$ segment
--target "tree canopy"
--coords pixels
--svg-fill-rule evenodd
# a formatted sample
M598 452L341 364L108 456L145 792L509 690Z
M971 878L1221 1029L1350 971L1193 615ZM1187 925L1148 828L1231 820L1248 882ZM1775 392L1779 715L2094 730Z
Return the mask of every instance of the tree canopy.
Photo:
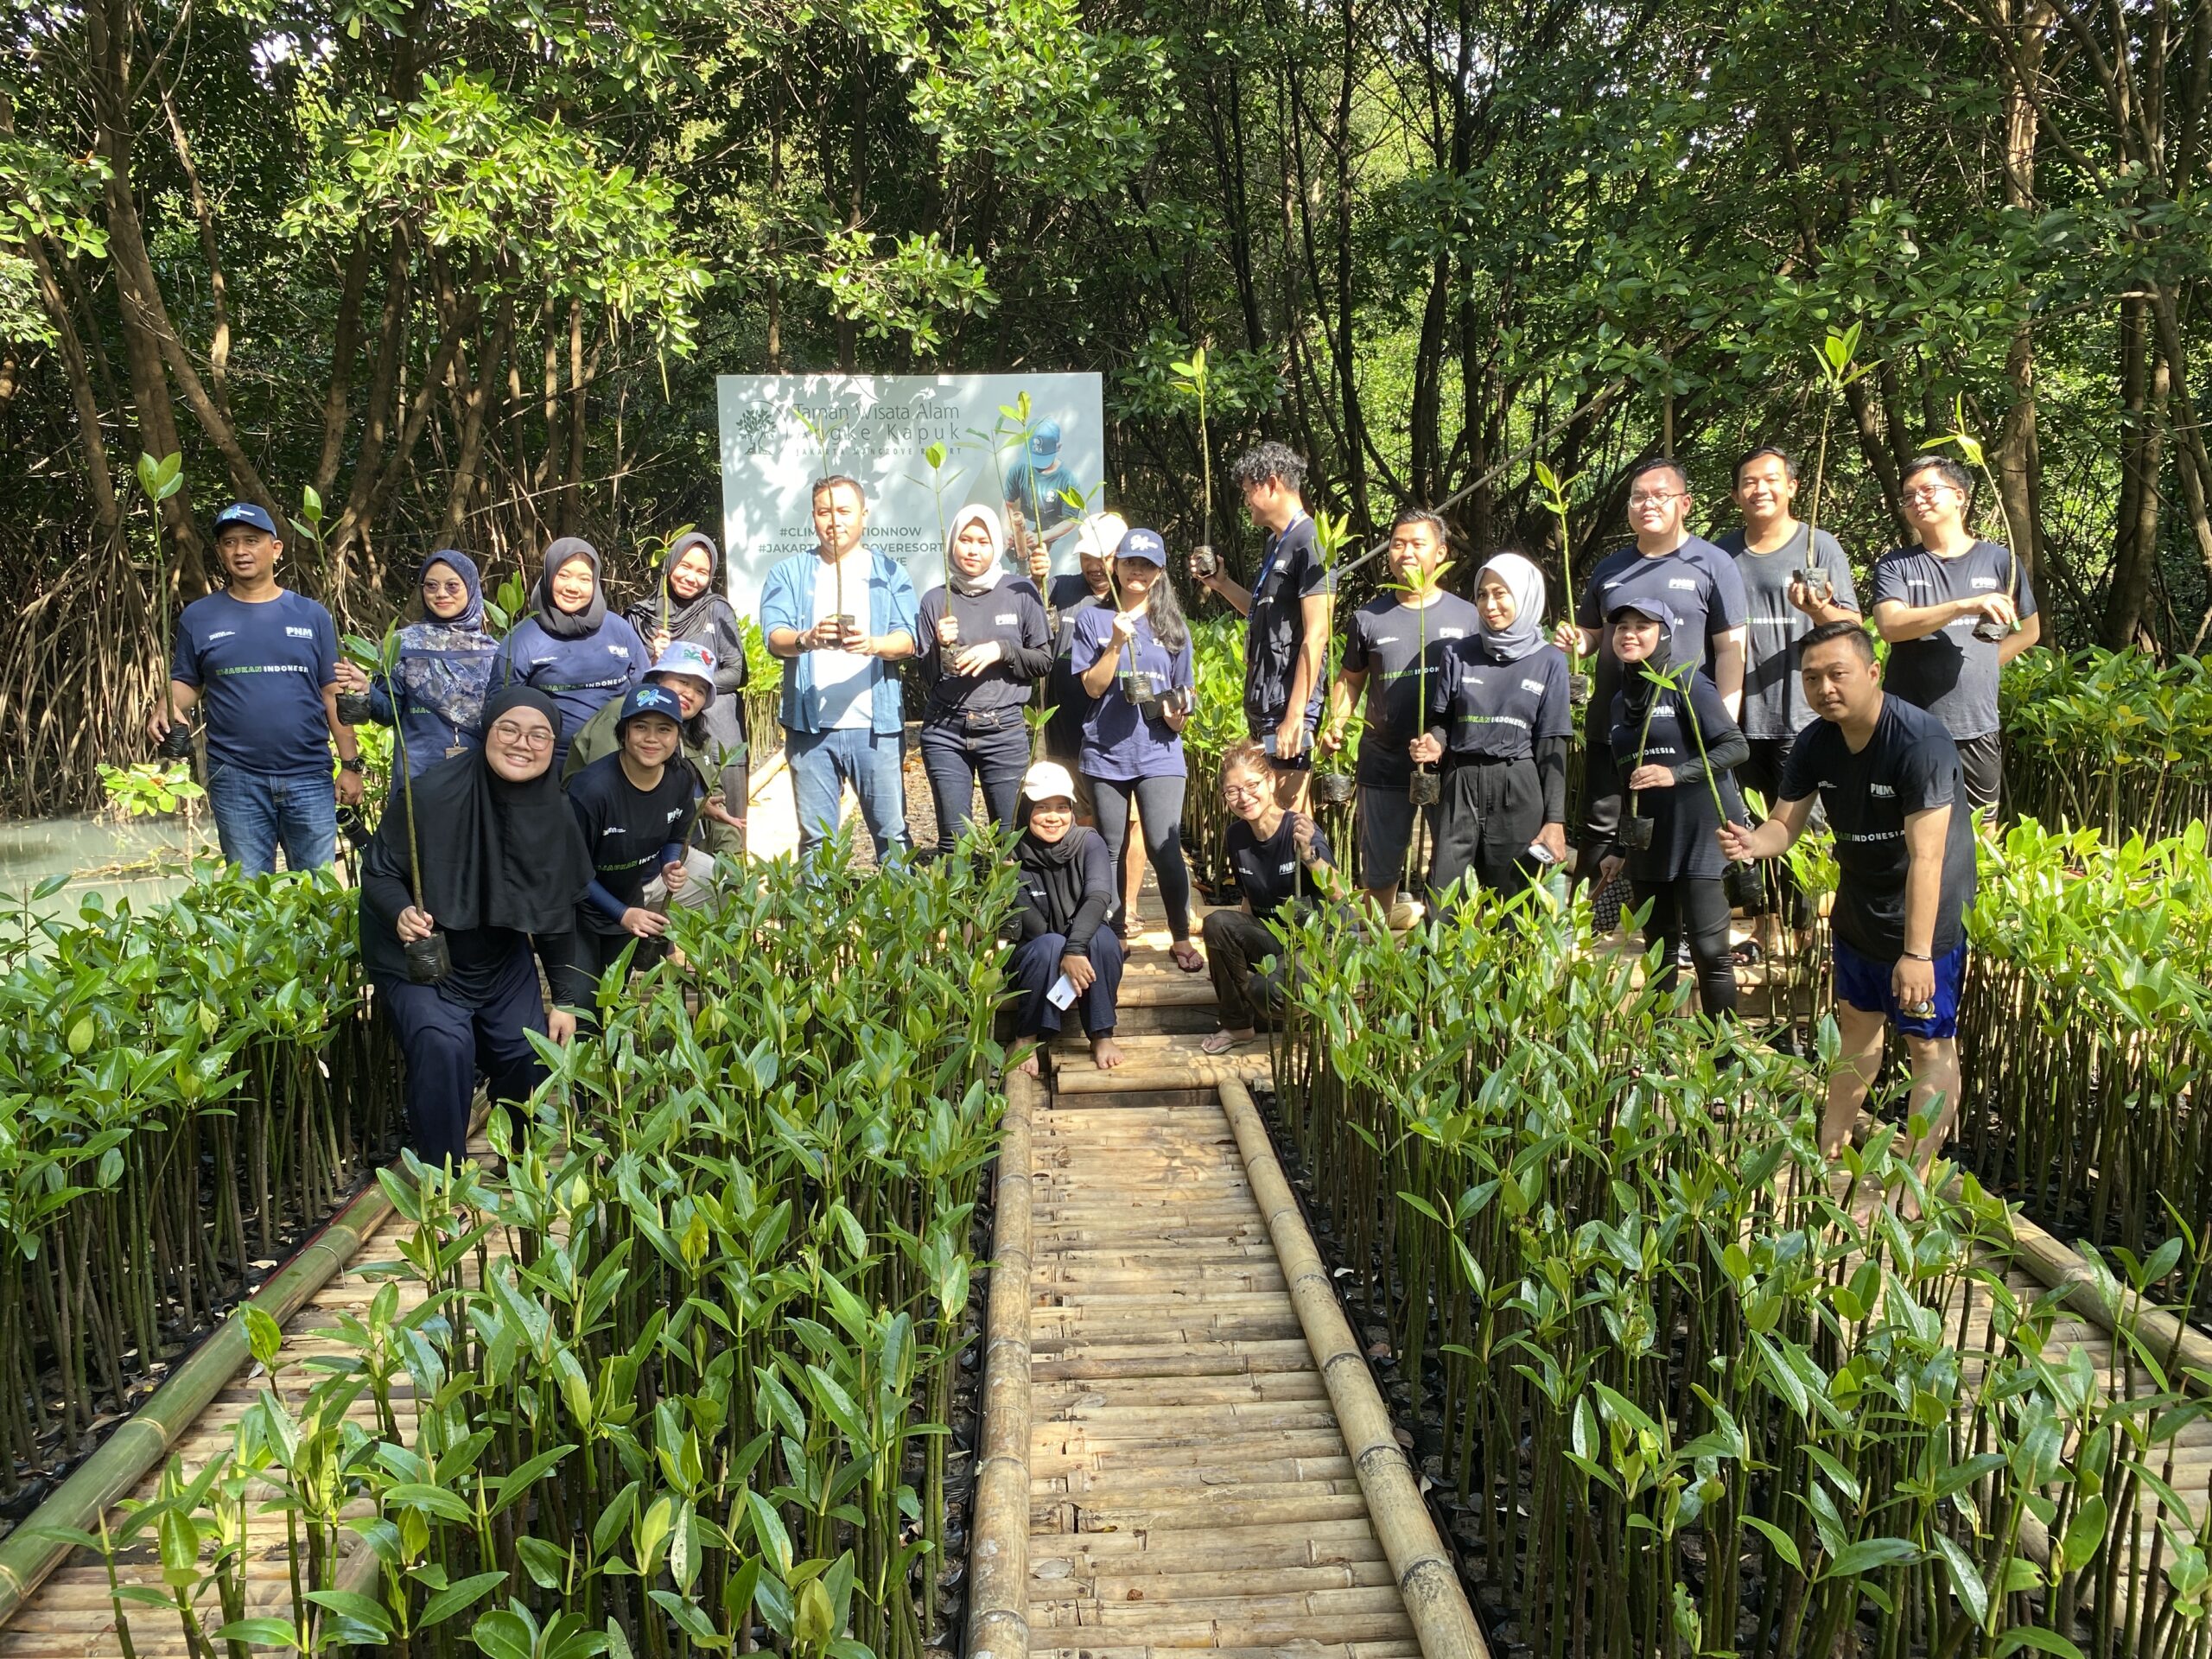
M626 570L634 543L716 513L715 372L1096 369L1109 387L1110 502L1186 541L1199 525L1198 423L1173 365L1207 345L1215 444L1280 435L1312 458L1320 499L1372 530L1403 499L1442 502L1473 547L1518 542L1559 567L1533 460L1570 479L1576 548L1618 533L1626 467L1652 452L1685 459L1707 518L1726 522L1732 458L1756 442L1827 451L1821 518L1864 559L1895 538L1902 463L1960 425L1985 442L2011 531L2042 582L2057 639L2190 650L2205 632L2212 473L2202 423L2212 10L2203 0L1850 0L1810 11L1761 0L1656 5L1497 0L0 0L0 437L10 458L0 530L12 621L0 648L6 784L18 804L79 791L158 679L164 620L208 580L206 513L235 493L302 519L291 575L350 618L379 619L427 546L454 542L512 570L559 533L589 534ZM182 455L184 485L157 505L132 480L139 455ZM1857 327L1852 375L1822 370L1822 342Z

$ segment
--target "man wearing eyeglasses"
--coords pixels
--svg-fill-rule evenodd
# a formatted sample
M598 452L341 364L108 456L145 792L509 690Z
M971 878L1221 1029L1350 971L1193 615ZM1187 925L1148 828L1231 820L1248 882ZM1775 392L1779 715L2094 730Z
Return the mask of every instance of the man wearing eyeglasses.
M1559 623L1554 642L1569 652L1597 653L1597 667L1586 717L1581 826L1578 835L1577 874L1593 873L1616 841L1622 804L1619 776L1608 741L1612 700L1623 677L1603 620L1621 606L1639 601L1662 605L1678 619L1673 635L1677 662L1694 662L1713 678L1732 717L1741 718L1748 612L1743 582L1730 555L1687 530L1693 502L1686 471L1673 459L1652 458L1637 464L1629 480L1628 509L1636 541L1599 561L1581 588L1573 620Z
M1923 454L1908 465L1903 479L1903 507L1918 544L1893 549L1877 562L1872 578L1873 617L1878 631L1891 645L1885 681L1888 692L1932 714L1953 737L1964 773L1966 802L1972 811L1994 810L2002 791L2002 760L1998 695L2001 668L2040 640L2040 620L2027 572L2009 548L1975 537L1967 523L1973 502L1974 478L1961 463L1948 456Z

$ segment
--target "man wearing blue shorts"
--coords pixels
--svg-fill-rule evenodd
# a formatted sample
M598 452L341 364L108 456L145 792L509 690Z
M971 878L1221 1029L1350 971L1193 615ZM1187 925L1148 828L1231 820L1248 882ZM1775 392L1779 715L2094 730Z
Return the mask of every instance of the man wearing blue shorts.
M1840 880L1833 914L1835 997L1842 1052L1830 1082L1821 1142L1831 1157L1842 1147L1874 1078L1890 1026L1905 1037L1911 1064L1912 1158L1924 1175L1950 1132L1961 1089L1955 1032L1965 957L1964 913L1974 896L1974 835L1957 746L1937 718L1885 691L1870 636L1856 618L1827 622L1808 632L1801 644L1801 676L1808 704L1820 718L1796 737L1784 766L1778 807L1757 830L1724 823L1718 833L1727 853L1740 860L1778 857L1804 829L1816 791L1834 832Z

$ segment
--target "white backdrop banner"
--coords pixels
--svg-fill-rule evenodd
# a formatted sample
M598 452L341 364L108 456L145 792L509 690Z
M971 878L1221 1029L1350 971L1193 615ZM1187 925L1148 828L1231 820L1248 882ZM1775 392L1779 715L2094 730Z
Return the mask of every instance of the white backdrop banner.
M942 582L939 507L925 452L940 442L949 453L938 474L944 517L972 501L1004 512L1007 500L1019 500L1032 525L1041 523L1052 542L1055 572L1077 569L1072 530L1081 515L1060 499L1065 488L1094 503L1104 476L1102 384L1096 373L933 377L724 376L717 379L724 506L723 539L733 602L741 615L757 615L758 597L767 571L781 559L817 546L810 519L810 483L826 474L846 474L861 480L868 493L867 544L906 563L918 595ZM1007 415L1025 391L1032 400L1026 423Z

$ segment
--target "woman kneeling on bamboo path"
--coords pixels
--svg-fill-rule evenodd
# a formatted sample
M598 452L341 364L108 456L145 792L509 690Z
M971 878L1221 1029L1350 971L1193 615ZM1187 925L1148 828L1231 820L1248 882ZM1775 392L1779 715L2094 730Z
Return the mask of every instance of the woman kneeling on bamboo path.
M1331 845L1311 817L1277 805L1272 764L1261 745L1246 740L1231 747L1224 756L1219 774L1224 801L1235 818L1225 836L1227 856L1243 898L1240 909L1211 911L1202 924L1206 955L1220 1012L1221 1027L1201 1041L1202 1052L1217 1055L1255 1039L1261 1009L1271 1010L1279 999L1279 976L1259 971L1267 958L1279 955L1281 944L1268 924L1287 907L1325 895L1323 874L1334 863Z
M1047 760L1030 766L1022 779L1021 794L1028 804L1027 827L1014 849L1021 880L1017 942L1010 972L1020 997L1017 1041L1047 1040L1060 1031L1063 1007L1077 1006L1099 1069L1118 1066L1124 1058L1115 1039L1117 992L1124 962L1120 939L1105 923L1116 897L1112 863L1103 839L1096 831L1075 823L1074 780L1065 766ZM1034 1048L1020 1062L1019 1071L1034 1077L1040 1069Z
M1543 867L1563 859L1567 758L1572 728L1568 660L1543 638L1544 582L1535 565L1517 554L1500 553L1484 565L1478 577L1476 607L1480 632L1446 644L1430 688L1427 731L1410 746L1415 762L1445 765L1428 889L1432 906L1448 907L1468 880L1510 896L1529 887Z
M485 746L437 762L394 797L363 860L359 935L366 971L404 1052L410 1146L427 1165L462 1160L476 1074L485 1071L494 1103L525 1101L544 1074L526 1033L533 1030L566 1043L575 1031L572 1015L544 1007L532 950L553 976L565 968L575 910L593 875L585 840L551 771L559 715L551 698L531 688L512 688L484 707ZM451 966L431 983L411 978L409 946L428 939L442 932Z
M1732 772L1749 754L1749 747L1712 680L1692 660L1674 665L1675 615L1655 600L1618 605L1607 617L1624 680L1611 709L1611 741L1630 804L1622 820L1619 846L1599 864L1599 886L1611 882L1625 861L1637 906L1649 906L1644 928L1646 942L1659 950L1659 985L1670 989L1675 982L1680 947L1686 936L1697 969L1701 1007L1709 1018L1734 1014L1738 992L1729 941L1730 907L1724 880L1727 862L1716 833L1723 819L1740 825L1745 816Z

